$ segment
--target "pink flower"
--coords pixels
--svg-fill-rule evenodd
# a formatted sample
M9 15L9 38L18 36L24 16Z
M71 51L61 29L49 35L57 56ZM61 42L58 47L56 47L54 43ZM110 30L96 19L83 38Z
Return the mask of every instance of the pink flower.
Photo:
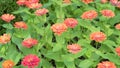
M71 3L71 0L63 0L64 3Z
M82 49L80 45L76 44L71 44L73 45L68 45L67 47L68 51L74 54L78 53L81 49Z
M110 3L115 6L116 6L116 5L118 1L119 0L110 0Z
M38 42L36 39L30 38L26 38L28 39L23 40L22 45L28 48L30 48L35 45L39 43Z
M94 1L92 0L82 0L83 3L88 4Z
M116 7L120 8L120 2L119 0L116 4Z
M51 27L52 30L55 34L60 35L67 30L67 26L63 23L55 23L57 24L53 24Z
M107 3L109 1L107 0L101 0L101 3Z
M31 3L33 4L28 4L27 7L33 9L37 9L43 6L41 5L43 4L37 3Z
M40 61L39 57L38 56L33 54L28 54L30 55L26 55L23 59L21 63L23 66L27 66L29 68L35 68L35 66L38 66Z
M1 19L7 22L9 22L15 18L15 16L11 14L3 14L1 17Z
M101 11L101 14L106 17L109 18L111 18L115 16L115 13L111 10L105 9Z
M116 24L115 28L119 30L120 30L120 24Z
M25 5L26 1L27 0L18 0L17 3L19 5Z
M87 19L91 20L97 17L98 14L97 13L95 10L91 10L84 12L81 16L82 19Z
M25 22L21 21L19 22L15 22L14 26L16 27L14 28L20 28L27 29L27 24Z
M101 42L105 40L106 39L106 35L102 32L94 32L90 34L90 40L95 40L97 42Z
M115 64L109 61L102 61L104 62L99 63L97 67L98 68L116 68Z
M37 16L41 16L49 12L47 9L43 8L44 9L39 9L35 11L35 13Z
M116 47L118 48L115 48L115 50L119 57L120 55L120 47Z
M0 44L5 44L9 42L11 37L10 36L9 34L2 34L4 35L0 36Z
M73 18L69 18L65 19L64 23L65 23L67 27L74 28L78 23L79 22L75 19Z

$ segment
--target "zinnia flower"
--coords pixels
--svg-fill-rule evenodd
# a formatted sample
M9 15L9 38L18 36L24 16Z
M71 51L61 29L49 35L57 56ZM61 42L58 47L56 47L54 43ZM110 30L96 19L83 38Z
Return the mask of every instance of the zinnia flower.
M2 67L5 68L13 68L15 64L12 60L6 60L2 63Z
M101 0L101 3L107 3L109 1L107 0Z
M39 43L38 42L36 39L30 38L26 38L28 39L23 40L22 45L28 48L30 48L35 45Z
M119 30L120 30L120 24L116 24L115 28Z
M71 0L63 0L64 3L71 3Z
M111 18L115 16L115 13L111 10L105 9L101 11L101 14L106 17L109 18Z
M35 11L35 13L37 16L41 16L49 12L47 9L43 8L44 9L39 9Z
M20 28L27 29L27 24L25 22L19 21L21 22L15 22L14 26L16 27L14 28Z
M116 68L115 64L112 62L108 61L104 61L100 63L99 63L97 67L98 68Z
M88 4L94 1L92 0L82 0L83 3Z
M26 1L27 0L18 0L17 3L19 5L25 5Z
M68 51L74 54L78 53L78 51L79 53L81 49L82 49L80 45L76 44L71 44L73 45L68 45L67 47Z
M67 27L74 28L78 23L79 22L75 19L73 18L69 18L65 19L64 23L65 23Z
M116 6L116 5L118 1L119 0L110 0L110 3L115 6Z
M15 18L15 16L11 14L3 14L1 17L1 19L7 22L9 22Z
M28 54L30 55L27 55L23 58L22 63L23 66L27 66L29 68L35 68L36 65L37 67L40 61L39 57L38 56L33 54Z
M115 48L115 50L119 57L120 55L120 47L116 47L118 48Z
M0 36L0 44L5 44L9 42L11 37L10 36L9 34L3 34L3 36Z
M116 7L120 8L120 1L118 1L116 5Z
M37 9L43 6L41 5L43 4L37 3L31 3L33 4L28 4L27 7L33 9Z
M87 19L91 20L97 17L98 14L97 13L95 10L91 10L84 12L81 16L82 19Z
M67 30L67 26L63 23L55 23L57 24L53 24L51 27L52 30L55 34L60 35Z
M106 35L102 32L94 32L90 34L90 40L95 40L97 42L101 42L105 40L106 39Z

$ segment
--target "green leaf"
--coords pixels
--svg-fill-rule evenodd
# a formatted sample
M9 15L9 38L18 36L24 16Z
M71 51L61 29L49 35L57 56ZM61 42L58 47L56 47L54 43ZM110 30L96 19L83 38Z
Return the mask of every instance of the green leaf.
M42 59L41 62L42 67L45 68L53 68L52 64L50 64L50 62L48 60L44 59ZM40 66L39 68L41 68Z
M75 63L74 62L70 62L64 61L65 64L67 68L76 68L75 65Z
M13 29L13 26L9 23L1 25L5 28L9 29Z
M55 52L61 50L63 47L64 46L58 43L54 45L53 46L53 52Z
M74 59L73 54L65 54L67 55L62 55L62 60L68 62L73 62L75 58Z

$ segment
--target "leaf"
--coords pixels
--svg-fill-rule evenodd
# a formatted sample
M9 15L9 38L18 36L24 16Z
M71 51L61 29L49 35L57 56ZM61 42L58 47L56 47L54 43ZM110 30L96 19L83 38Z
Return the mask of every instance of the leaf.
M58 44L53 45L53 52L55 52L61 50L63 47L63 45L62 45L58 43Z
M75 58L74 59L73 54L65 54L67 55L62 55L62 60L68 62L73 62Z
M70 62L64 61L65 64L67 68L76 68L75 65L75 63L74 62Z
M5 28L9 29L13 29L13 26L9 23L1 25Z
M42 58L41 63L42 67L45 68L53 68L52 64L49 64L51 63L47 61L49 60L43 59ZM41 68L40 66L39 68Z

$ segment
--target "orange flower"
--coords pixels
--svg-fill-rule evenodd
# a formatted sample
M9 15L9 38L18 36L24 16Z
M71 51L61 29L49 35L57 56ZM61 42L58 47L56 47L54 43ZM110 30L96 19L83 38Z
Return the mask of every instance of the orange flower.
M18 0L17 3L19 5L25 5L26 0Z
M116 47L118 48L115 48L115 50L119 57L120 55L120 47Z
M120 24L116 24L115 28L119 30L120 30Z
M111 18L115 16L114 12L111 10L105 9L101 11L101 14L106 17L109 18Z
M91 20L97 17L98 14L97 13L95 10L91 10L84 12L81 16L82 19L87 19Z
M33 9L37 9L43 6L41 5L43 4L37 3L31 3L33 4L28 4L27 7Z
M10 35L8 34L3 34L3 36L0 36L0 44L5 44L9 42L10 40Z
M27 24L25 22L19 21L21 22L15 22L14 26L16 27L14 28L20 28L27 29Z
M16 64L11 60L7 60L3 62L2 65L3 68L14 68L12 67Z
M74 28L78 23L78 21L76 19L72 18L67 18L67 20L66 18L64 22L67 27Z
M15 18L15 16L11 14L3 14L1 17L1 19L7 22L9 22Z
M63 0L64 3L71 3L71 1L69 0Z
M88 4L94 1L92 0L82 0L83 3Z
M40 60L38 56L33 54L28 54L30 55L25 56L23 59L21 64L24 66L27 66L29 68L34 68L34 67L39 65Z
M63 23L55 23L57 24L53 24L51 27L52 30L55 34L60 35L67 30L67 26Z
M115 64L109 61L102 61L104 62L99 63L97 67L98 68L116 68Z
M35 11L35 13L37 16L41 16L49 12L47 9L43 8L44 9L39 9Z
M81 49L82 49L80 45L76 44L71 44L73 45L68 45L67 48L69 51L70 52L74 54L78 53Z
M38 44L38 40L32 38L28 38L24 40L23 39L22 45L28 48L30 48L35 45Z
M91 34L90 35L90 40L95 40L97 42L101 42L106 39L106 35L102 32L95 32Z
M101 0L101 3L107 3L109 1L107 0Z

